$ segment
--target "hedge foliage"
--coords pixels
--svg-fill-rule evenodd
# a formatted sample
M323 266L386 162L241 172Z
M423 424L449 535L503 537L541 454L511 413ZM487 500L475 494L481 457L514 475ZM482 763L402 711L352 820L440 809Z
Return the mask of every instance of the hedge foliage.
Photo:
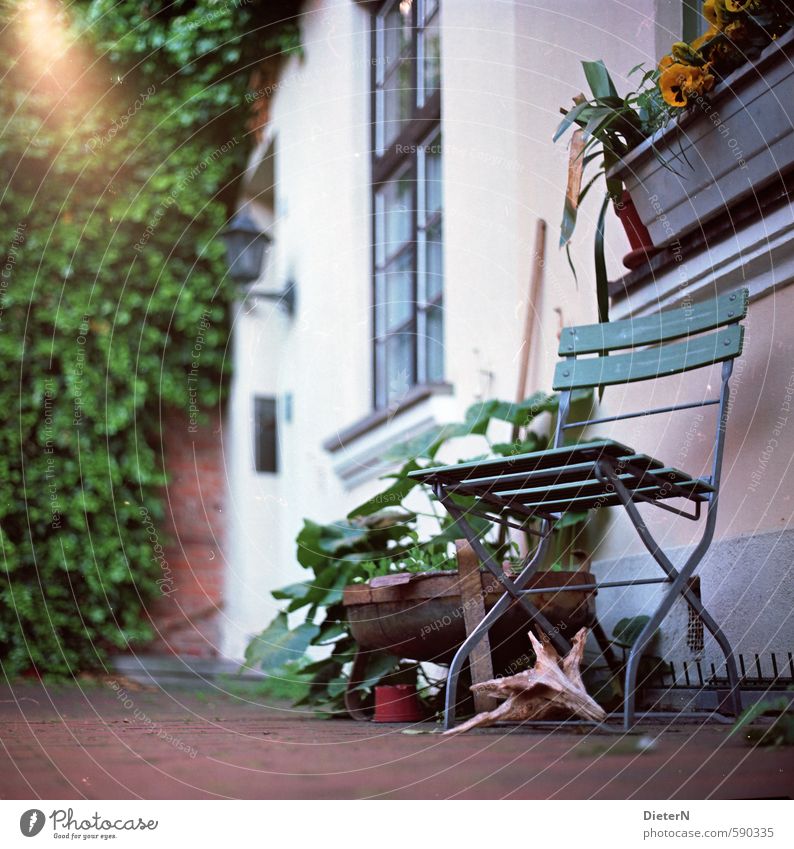
M0 282L0 357L5 375L0 385L0 659L7 675L34 667L41 672L64 673L103 666L108 651L143 645L152 635L142 607L155 596L161 575L147 518L159 529L163 518L161 439L162 411L170 407L189 411L188 373L195 368L196 336L204 335L194 388L202 412L222 402L228 358L228 306L233 295L217 235L230 213L248 150L246 87L252 69L270 50L296 46L290 23L272 28L284 5L264 2L140 2L136 0L79 0L69 5L50 0L24 0L3 6L0 37L1 183L0 227L4 254Z

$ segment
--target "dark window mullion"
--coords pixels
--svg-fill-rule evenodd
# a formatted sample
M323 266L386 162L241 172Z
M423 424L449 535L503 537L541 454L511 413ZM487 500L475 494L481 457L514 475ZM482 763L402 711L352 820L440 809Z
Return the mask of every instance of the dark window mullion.
M426 183L426 154L421 150L417 150L415 166L417 177L415 195L414 223L417 247L415 257L414 298L414 307L416 320L415 351L417 378L418 383L426 382L427 373L426 348L425 342L426 336L426 322L424 312L419 309L419 305L424 302L426 289L425 278L427 272L426 251L426 240L424 230L424 220L426 201L425 189Z
M416 177L413 194L414 205L413 212L413 220L414 240L416 247L413 258L413 284L412 288L413 300L413 317L414 331L412 343L413 347L414 383L421 383L424 379L424 357L419 340L421 331L422 318L417 311L417 305L419 301L419 268L421 245L419 241L419 233L418 228L420 212L420 200L419 195L420 181L424 178L420 171L419 152L413 154L413 166ZM415 14L419 13L415 9Z
M398 259L408 251L416 246L416 239L413 238L401 243L400 247L391 254L385 256L382 266L376 264L375 268L377 272L384 273L389 265L393 264L394 261Z
M384 331L378 338L385 340L392 336L402 334L409 330L414 331L414 317L411 316L393 328L390 328Z
M426 232L430 230L441 220L443 212L442 210L438 210L426 219L425 225L422 229Z
M377 147L372 168L372 177L375 184L384 182L409 159L412 154L408 151L420 144L437 129L440 119L440 92L436 91L422 109L417 112L413 119L389 145L380 154Z

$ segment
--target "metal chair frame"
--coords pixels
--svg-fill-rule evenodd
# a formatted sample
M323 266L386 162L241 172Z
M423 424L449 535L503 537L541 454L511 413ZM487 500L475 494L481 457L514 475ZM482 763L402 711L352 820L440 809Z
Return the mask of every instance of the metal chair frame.
M592 589L641 585L650 583L669 584L662 599L631 648L626 667L622 724L627 731L635 724L637 676L641 656L677 598L682 597L712 634L724 655L730 690L726 700L727 706L736 717L742 711L739 678L733 650L725 634L687 583L708 550L714 535L717 513L733 360L733 356L722 362L720 397L627 414L569 422L572 389L561 392L553 448L563 446L564 432L571 428L644 416L676 412L711 405L719 406L714 438L712 470L710 478L692 479L710 484L714 490L694 499L696 511L688 513L628 488L619 475L625 471L644 474L630 463L623 465L613 457L602 456L593 462L593 473L606 489L610 487L624 509L646 549L667 577L593 583ZM461 493L461 485L429 479L436 497L444 506L474 550L481 563L504 586L505 592L460 647L451 663L447 680L444 725L447 730L454 725L458 682L463 665L474 647L513 602L521 604L534 624L544 631L556 649L564 655L571 645L530 600L533 591L524 589L546 557L554 524L562 514L540 509L529 509L488 493L480 493L480 500L492 515L462 507L454 499L455 492ZM540 539L536 548L523 560L517 577L509 578L494 555L489 552L467 519L468 515L484 515L495 523L527 530L530 520L541 519ZM707 502L703 534L680 569L676 569L650 532L637 508L637 502L643 502L691 520L699 520L702 500ZM693 497L684 488L665 483L669 497ZM413 474L427 478L432 469ZM581 585L557 590L581 591ZM697 366L706 367L719 360Z

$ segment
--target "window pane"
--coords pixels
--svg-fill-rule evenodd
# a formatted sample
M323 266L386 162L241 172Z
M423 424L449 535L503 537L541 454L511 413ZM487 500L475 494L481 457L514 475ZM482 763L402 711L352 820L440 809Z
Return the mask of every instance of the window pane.
M425 341L427 370L426 380L431 383L443 381L443 309L439 306L433 306L427 309L426 318L426 337Z
M439 19L437 15L428 25L424 32L424 94L425 102L440 86L440 40Z
M424 7L424 18L426 22L438 9L438 0L426 0Z
M415 303L413 291L413 278L414 250L410 249L404 252L387 267L384 273L385 289L386 331L392 330L402 325L412 317L414 313Z
M440 123L415 125L419 110L426 109L422 120L437 118L429 113L429 103L438 104L435 94L440 88L440 5L438 0L385 0L376 16L378 31L374 87L376 149L372 156L376 182L373 186L374 219L375 406L390 407L403 399L417 382L437 382L443 380L443 292L442 221L443 197Z
M406 243L415 241L413 230L414 215L415 173L414 168L410 168L400 176L384 185L378 193L378 208L382 210L378 230L378 238L381 240L377 246L377 254L385 260L392 256Z
M383 84L384 120L384 144L388 147L400 133L412 113L412 104L414 96L412 69L409 61L403 60L386 77Z
M276 400L272 398L254 398L254 440L255 468L257 472L274 473L278 471L277 430Z
M414 382L414 358L413 333L405 332L390 336L386 341L386 403L398 403L405 398Z
M427 142L425 146L425 177L426 217L430 217L442 207L442 175L441 154L442 144L440 133Z
M384 47L385 55L381 57L385 67L391 66L397 59L405 54L410 46L412 34L412 18L411 3L396 1L383 20L384 36Z
M443 254L441 221L439 220L427 230L426 245L426 297L428 301L433 301L441 294L443 287Z

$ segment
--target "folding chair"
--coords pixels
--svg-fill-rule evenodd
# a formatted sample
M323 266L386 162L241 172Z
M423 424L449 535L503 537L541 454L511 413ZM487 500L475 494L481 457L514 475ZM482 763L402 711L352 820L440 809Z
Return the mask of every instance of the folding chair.
M571 646L531 602L532 590L524 589L546 556L554 523L565 513L616 505L624 507L643 544L664 572L666 577L594 583L592 589L657 583L667 585L661 601L631 648L626 667L624 697L624 726L628 731L634 724L638 666L645 649L678 597L682 596L712 634L724 654L730 690L726 702L734 716L741 712L739 681L733 651L723 632L690 587L689 580L711 544L715 528L733 360L742 352L743 328L739 323L747 312L748 290L740 290L712 300L642 318L562 329L553 388L561 393L553 448L509 457L412 471L411 476L428 485L455 521L483 564L501 583L506 591L462 644L450 667L446 691L445 728L454 725L457 682L462 666L473 648L513 602L521 604L562 654ZM670 413L711 405L718 406L711 476L699 479L610 439L564 446L564 433L568 429L650 415ZM569 422L572 391L649 380L709 366L722 362L721 390L716 398L601 418ZM508 577L467 520L472 515L533 533L529 523L541 519L538 546L524 560L517 578ZM637 507L643 503L693 521L700 520L702 504L706 506L703 534L679 571L652 536ZM677 507L665 502L681 498Z

